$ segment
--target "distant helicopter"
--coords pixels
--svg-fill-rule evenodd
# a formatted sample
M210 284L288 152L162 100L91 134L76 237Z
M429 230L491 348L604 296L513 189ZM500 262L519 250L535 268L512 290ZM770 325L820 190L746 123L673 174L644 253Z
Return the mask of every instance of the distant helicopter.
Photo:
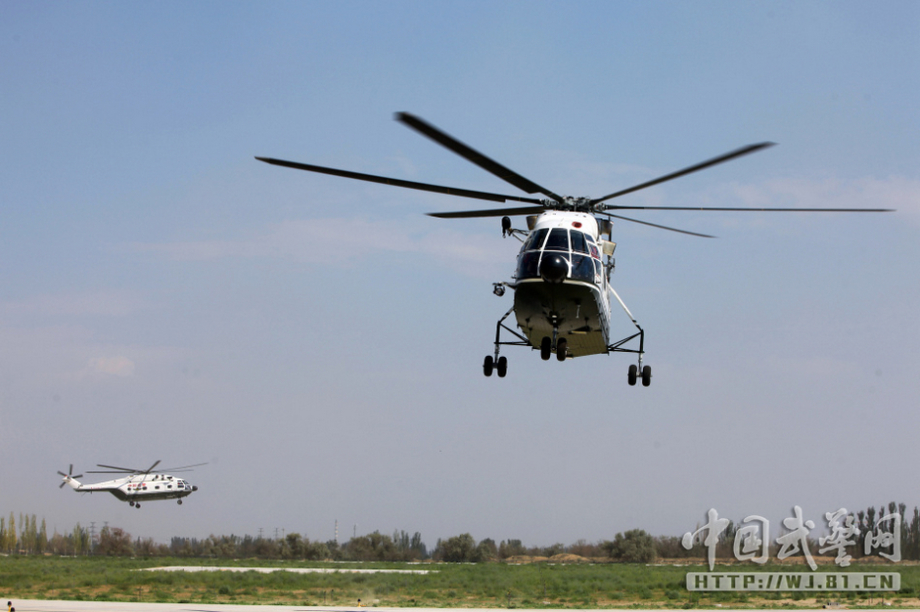
M493 355L486 355L482 368L485 376L505 377L508 365L507 358L499 354L502 345L527 346L540 351L542 360L550 360L553 353L559 361L594 354L625 352L638 355L638 364L629 365L627 381L633 387L639 379L646 388L651 382L651 366L644 365L644 331L610 284L610 276L615 267L614 252L616 245L612 240L613 218L689 235L710 238L714 236L679 229L621 216L607 210L647 210L779 212L890 212L890 209L820 208L736 208L714 207L624 206L605 204L607 200L622 196L773 146L771 142L753 144L649 181L597 198L560 196L492 160L418 117L407 113L396 113L397 120L528 194L542 193L545 199L497 194L416 182L264 157L255 158L270 164L382 184L496 202L524 202L532 205L510 208L426 214L441 218L501 217L502 237L513 236L523 242L512 281L493 283L493 293L502 297L506 287L515 291L513 306L497 321ZM611 296L619 303L637 329L637 333L618 340L610 338ZM527 215L527 230L513 229L510 216ZM513 311L520 333L504 324ZM508 341L502 340L502 330L516 338Z
M107 470L89 471L87 473L127 474L127 476L108 481L92 484L83 484L76 480L84 474L73 475L73 464L70 465L68 474L58 471L63 478L60 488L67 484L77 492L109 492L122 501L127 501L131 507L141 508L141 501L151 501L169 499L176 499L180 506L183 498L198 490L198 486L193 486L183 479L162 472L184 472L205 464L203 463L164 470L154 470L161 460L157 460L148 470L141 470L98 464Z

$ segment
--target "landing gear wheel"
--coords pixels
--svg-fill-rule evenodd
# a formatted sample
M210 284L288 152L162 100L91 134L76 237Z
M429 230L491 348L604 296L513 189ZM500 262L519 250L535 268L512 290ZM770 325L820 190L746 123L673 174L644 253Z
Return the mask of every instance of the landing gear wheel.
M636 365L634 364L629 366L628 373L628 384L631 386L635 386L637 379L637 373L638 369Z
M483 365L483 371L485 376L489 378L492 374L494 365L494 361L493 356L489 355L485 357Z
M552 340L548 337L544 337L541 342L541 356L542 360L546 361L550 359L551 355L552 346Z
M135 506L135 502L134 501L130 501L129 504L132 508L133 507Z
M141 505L140 503L135 503L135 507L138 509L140 509Z
M178 505L182 505L182 503L183 503L181 499L177 500L177 502Z
M559 362L565 361L567 354L567 342L566 338L561 338L557 340L556 356Z
M503 356L498 359L496 366L497 373L498 377L502 378L506 376L507 370L507 358Z
M645 365L642 370L642 386L646 387L650 386L651 380L651 370L650 366Z

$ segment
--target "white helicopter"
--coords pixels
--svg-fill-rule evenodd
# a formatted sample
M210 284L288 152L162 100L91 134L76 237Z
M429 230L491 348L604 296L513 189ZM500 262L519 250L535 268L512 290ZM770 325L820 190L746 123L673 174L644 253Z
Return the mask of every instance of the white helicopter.
M140 470L97 464L107 470L90 471L86 473L128 474L123 477L108 481L92 484L83 484L77 480L84 474L72 475L74 465L70 464L69 473L58 472L63 478L60 489L66 484L78 492L109 492L122 501L128 502L130 506L140 509L141 501L151 501L169 499L176 499L180 506L183 498L198 490L198 486L193 486L185 480L165 473L165 471L178 472L188 471L205 463L161 470L154 470L161 460L157 460L148 470Z
M554 353L558 361L594 354L635 353L639 362L629 366L627 380L632 387L639 379L646 388L651 382L651 366L643 365L644 331L609 283L615 266L612 221L597 216L614 218L690 235L709 238L714 236L669 227L613 214L609 210L650 210L792 212L890 212L890 209L819 208L758 208L627 206L605 204L609 200L689 174L771 146L771 142L753 144L655 179L597 198L560 196L492 160L418 117L407 113L396 113L397 120L527 193L546 195L545 199L497 194L416 182L264 157L255 159L274 165L395 186L496 202L524 202L532 205L523 207L426 214L442 218L502 217L502 237L514 236L523 242L512 281L493 283L493 293L502 297L507 287L515 291L514 304L497 323L493 355L487 355L483 364L484 375L489 376L495 371L500 378L507 374L507 358L499 354L502 345L527 346L539 351L543 360L549 360ZM610 337L611 297L619 303L637 329L637 333L618 340ZM510 216L527 215L527 230L513 229ZM520 332L509 328L504 322L513 312ZM503 341L501 336L503 330L514 336L515 340Z

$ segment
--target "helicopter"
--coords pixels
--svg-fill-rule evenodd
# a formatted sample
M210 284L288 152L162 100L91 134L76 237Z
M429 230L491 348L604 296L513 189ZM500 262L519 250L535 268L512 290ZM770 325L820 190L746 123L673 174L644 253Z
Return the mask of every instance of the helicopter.
M76 479L83 478L83 474L73 475L73 464L70 464L68 473L57 471L63 478L59 488L63 488L65 483L78 492L109 492L120 500L128 502L131 507L141 508L141 501L151 501L169 499L177 499L177 504L181 505L183 498L198 490L198 486L193 486L185 480L165 473L165 471L184 472L205 464L203 463L162 470L154 470L161 461L157 460L148 470L143 470L98 464L97 467L108 468L104 470L91 470L86 473L125 474L127 475L113 480L92 484L83 484Z
M609 282L615 267L612 218L693 236L710 238L714 236L661 225L609 212L615 210L785 212L888 212L892 209L830 208L760 208L608 205L607 201L650 187L774 146L771 141L752 144L654 179L598 198L561 196L498 163L417 116L404 112L395 113L396 120L528 194L543 194L546 198L506 195L423 183L265 157L254 158L273 165L417 190L502 203L519 202L529 206L452 212L425 213L430 216L447 219L487 217L501 217L502 238L514 237L522 242L512 280L493 283L493 292L501 298L508 287L514 291L514 305L497 321L493 353L485 357L482 367L485 376L506 377L509 360L499 352L502 346L523 346L539 351L542 359L548 361L555 354L558 361L596 354L631 353L637 356L637 363L628 366L627 383L634 387L640 379L643 386L650 386L652 374L650 365L643 365L645 332ZM626 338L611 338L611 317L614 301L620 305L637 330ZM526 216L527 230L512 226L511 216ZM518 330L509 327L505 322L513 312ZM511 339L502 339L502 332L511 335Z

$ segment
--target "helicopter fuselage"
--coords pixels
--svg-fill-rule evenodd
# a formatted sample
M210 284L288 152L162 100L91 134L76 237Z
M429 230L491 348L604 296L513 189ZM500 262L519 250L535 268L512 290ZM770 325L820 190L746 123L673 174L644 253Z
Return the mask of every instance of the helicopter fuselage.
M547 211L538 217L519 254L513 281L507 284L514 290L514 310L518 326L523 332L533 348L539 348L548 336L554 351L559 338L565 338L566 357L608 353L609 337L610 307L603 257L604 248L599 236L597 220L591 214L565 211Z
M97 492L109 492L121 501L138 503L142 501L150 501L168 499L180 499L189 495L198 489L183 479L166 474L149 475L145 474L139 474L108 481L91 484L83 484L72 478L66 481L75 491L92 493Z

